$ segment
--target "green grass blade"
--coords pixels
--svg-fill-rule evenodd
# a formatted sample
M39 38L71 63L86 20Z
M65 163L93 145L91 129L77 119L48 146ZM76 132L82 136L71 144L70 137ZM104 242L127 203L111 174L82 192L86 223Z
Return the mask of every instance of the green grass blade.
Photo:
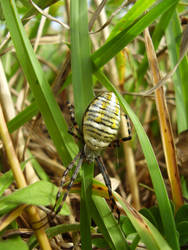
M117 95L121 105L126 113L127 112L134 125L136 131L143 151L147 164L148 168L152 181L155 192L157 198L164 229L166 238L170 245L174 249L179 249L179 245L176 231L175 224L171 206L165 186L158 164L150 142L140 122L137 117L128 104L115 88L105 76L102 72L95 72L98 79L108 90L113 91Z
M93 202L91 213L92 211L92 216L96 224L97 224L105 239L109 245L111 249L129 249L129 247L125 237L121 230L119 225L113 215L109 207L104 199L95 195L92 195L92 204Z
M148 9L149 9L156 0L139 0L135 2L135 3L125 16L121 18L119 22L116 25L110 34L108 41L111 39L116 35L122 31L122 26L124 30L125 29L126 29L132 25L135 21L136 20Z
M89 40L88 31L88 16L87 1L85 0L83 1L71 1L71 51L72 73L72 79L74 95L75 107L75 113L78 124L81 125L82 119L85 111L88 105L93 98L92 81L92 68L91 64ZM82 178L81 199L81 209L80 213L81 229L81 235L82 249L91 249L92 247L90 228L91 222L90 208L91 192L91 188L93 172L93 166L88 166L88 164L84 164L82 168L81 174Z
M174 5L164 13L163 14L160 18L159 22L158 22L152 35L152 39L154 46L154 47L156 51L158 47L161 40L164 35L166 29L171 19L176 8L176 5ZM144 52L144 58L139 66L137 74L138 78L138 82L141 84L143 83L145 74L148 68L148 60L145 51ZM144 48L145 50L145 47Z
M93 175L93 171L94 165L89 165L86 163L84 163L82 167L81 174L82 179L81 184L81 192L80 215L80 231L81 235L82 249L87 249L92 245L91 238L91 234L90 230L91 224L91 215L92 217L91 210L91 188Z
M20 205L24 204L35 205L42 205L46 206L51 204L54 202L56 193L58 188L54 185L46 181L39 181L25 188L17 190L17 191L7 196L3 196L0 200L0 214L3 214L8 212Z
M67 126L65 120L64 120L47 81L46 81L44 73L35 55L32 47L29 41L22 24L14 1L2 1L1 4L5 17L11 36L13 42L15 47L17 56L19 61L21 65L26 78L28 81L31 89L36 101L38 107L44 119L50 135L51 136L59 154L61 158L65 164L69 163L72 157L76 152L76 147L71 136L67 133Z
M33 116L37 115L38 111L39 113L38 107L36 103L37 102L35 102L30 105L31 106L26 107L23 111L21 111L18 115L8 122L8 128L10 133L14 132L16 130L22 126L27 122L29 122L32 118Z
M13 193L7 196L4 196L0 198L0 215L7 213L21 205L25 204L32 205L39 205L46 206L54 204L56 198L56 194L58 190L58 188L53 184L47 181L39 181L37 182L26 187L27 188L20 189ZM64 215L69 215L69 209L66 203L65 202L62 213Z
M37 174L41 180L50 181L50 179L46 172L45 171L41 166L39 163L29 150L27 150L27 153L30 158L31 156L31 163Z
M178 127L178 131L179 133L187 129L188 127L188 116L187 112L188 108L188 99L187 95L188 91L187 83L188 71L188 62L186 57L185 56L175 73L173 77L174 86L176 97L177 122ZM166 37L171 67L172 68L177 64L179 56L180 45L181 29L179 21L179 19L176 12L175 12L172 19L168 26L166 30Z
M161 15L178 2L178 0L164 0L166 1L161 1L157 4L148 12L141 18L138 21L134 20L135 24L130 27L132 28L126 29L124 30L122 26L123 30L117 35L109 41L106 43L92 55L92 58L96 66L96 69L98 69L106 63L120 51L130 42L137 36L147 27Z
M77 122L81 125L82 119L84 113L86 108L93 98L92 81L92 69L90 55L89 47L88 26L86 11L87 10L85 1L77 2L75 1L71 3L71 51L72 73L72 78L74 94L75 110Z

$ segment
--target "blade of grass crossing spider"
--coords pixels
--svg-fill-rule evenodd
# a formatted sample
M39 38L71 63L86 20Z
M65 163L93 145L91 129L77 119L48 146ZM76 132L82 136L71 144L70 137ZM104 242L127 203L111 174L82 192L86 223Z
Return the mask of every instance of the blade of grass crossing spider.
M166 238L170 245L175 249L179 249L179 245L176 230L172 209L165 186L159 167L154 153L150 142L141 124L137 117L123 97L119 93L103 73L98 71L95 74L99 81L110 91L114 91L118 98L122 107L128 114L134 125L136 131L143 151L147 164L148 168L152 181L159 207Z
M76 119L79 125L81 125L82 119L84 113L86 108L93 98L92 81L92 69L90 56L89 45L88 29L87 6L87 1L83 0L84 1L71 1L71 52L72 74L72 80L74 93L75 111Z
M25 76L29 83L31 89L36 101L38 107L44 119L50 135L52 139L63 162L67 165L71 160L71 159L76 153L77 149L74 142L72 137L68 134L66 122L63 118L60 110L53 95L49 85L45 78L44 73L35 55L32 47L29 41L19 17L15 3L15 0L11 1L1 1L1 4L4 14L9 31L16 50L17 57L22 67Z
M126 239L120 228L120 226L117 222L117 221L112 214L111 210L104 199L95 195L92 195L92 204L93 202L91 213L92 211L93 218L95 222L99 227L99 228L103 235L106 241L109 245L111 249L129 249L128 242L127 244Z
M96 65L96 69L98 69L106 63L120 51L131 41L138 35L148 26L157 19L157 17L164 13L178 2L178 0L168 0L164 1L161 1L149 10L143 17L138 20L134 20L135 24L130 27L132 28L126 29L125 30L122 24L122 31L109 41L106 43L92 55L92 59ZM134 18L134 15L131 17Z
M81 1L71 1L70 9L71 11L71 51L72 73L72 79L74 95L75 107L75 111L76 119L79 125L81 125L84 113L88 105L93 98L92 81L92 71L90 55L88 29L88 17L87 0ZM82 249L91 249L92 247L90 229L91 221L90 206L91 188L93 172L93 165L89 166L86 163L82 169L81 174L82 178L81 199L81 209L80 213L81 227L81 235Z
M185 56L175 73L173 77L174 86L176 98L176 102L177 118L178 131L179 133L187 129L188 127L188 116L186 110L188 110L188 95L187 97L188 89L187 85L188 67L188 62L186 57ZM178 17L176 12L175 12L172 19L171 20L166 31L166 37L169 55L170 56L170 60L171 68L175 68L174 67L178 61L179 57L180 45L180 39L177 39L178 37L181 38L181 34L182 32L179 21L179 17Z

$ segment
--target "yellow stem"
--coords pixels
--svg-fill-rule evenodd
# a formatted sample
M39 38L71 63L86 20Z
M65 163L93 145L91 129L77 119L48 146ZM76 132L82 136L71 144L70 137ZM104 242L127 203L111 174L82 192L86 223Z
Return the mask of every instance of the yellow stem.
M20 163L19 162L13 146L13 144L9 133L8 130L4 116L1 105L0 106L0 135L3 142L9 163L11 168L18 188L23 188L27 186L26 180L20 167ZM51 248L46 234L43 227L35 230L35 233L40 245L41 249L50 250L51 250ZM32 206L28 206L30 207L26 208L31 225L32 225L33 222L37 222L41 220L36 208Z
M155 92L156 103L158 114L160 125L161 135L162 139L163 147L166 163L168 175L171 187L172 195L173 200L176 208L176 210L183 205L183 200L181 187L180 182L180 178L177 163L175 145L174 143L172 127L171 126L170 119L168 111L164 94L163 87L159 87ZM153 84L156 85L161 79L157 59L153 45L148 29L145 30L145 35L146 49L149 63L153 78Z

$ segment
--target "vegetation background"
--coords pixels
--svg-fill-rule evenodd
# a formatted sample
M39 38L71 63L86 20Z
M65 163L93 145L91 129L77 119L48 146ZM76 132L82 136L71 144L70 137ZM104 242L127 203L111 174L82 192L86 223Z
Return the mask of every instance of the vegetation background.
M0 249L31 249L35 248L50 249L181 249L188 249L188 207L186 203L188 198L187 181L188 176L187 167L188 157L187 153L188 97L187 81L188 77L187 46L188 27L187 23L188 1L169 0L95 1L16 0L0 0L0 34L1 38L0 51L0 132L2 143L1 151L0 202ZM63 172L81 147L67 131L71 125L69 113L66 107L67 100L74 104L76 120L80 126L85 111L88 105L98 93L106 90L115 92L120 102L122 111L129 115L132 126L132 142L123 143L117 150L108 148L102 155L114 188L114 196L117 200L122 215L119 224L108 206L108 193L106 187L100 181L92 178L99 173L93 164L84 163L78 179L71 189L71 193L60 214L52 221L47 222L47 215L54 203ZM124 119L122 116L120 138L126 132Z

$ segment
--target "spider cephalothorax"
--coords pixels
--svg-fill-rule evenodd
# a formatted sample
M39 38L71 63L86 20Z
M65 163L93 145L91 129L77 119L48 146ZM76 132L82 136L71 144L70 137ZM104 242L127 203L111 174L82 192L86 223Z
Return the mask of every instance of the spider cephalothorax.
M112 194L111 183L104 165L101 156L101 152L111 144L118 144L119 140L115 140L117 136L120 124L120 107L119 102L116 96L113 92L105 92L95 98L89 105L84 115L82 124L82 128L81 133L75 120L73 110L73 106L69 104L69 107L73 124L77 129L82 139L84 145L82 150L80 151L69 165L65 171L62 178L61 186L63 186L67 173L72 169L78 159L78 163L73 174L70 182L67 187L67 190L64 195L62 201L62 205L58 207L55 213L57 214L60 210L65 200L72 185L78 174L80 168L82 164L83 160L90 161L96 160L104 179L106 185L108 189L109 197L111 204L113 210L115 205L116 204ZM126 141L131 139L130 123L127 117L127 137L121 139L122 141ZM60 198L60 190L57 195L57 200ZM74 133L70 132L72 135L76 135ZM119 210L117 210L118 214L119 217ZM76 136L78 139L79 137L77 134ZM54 207L56 207L56 203Z

